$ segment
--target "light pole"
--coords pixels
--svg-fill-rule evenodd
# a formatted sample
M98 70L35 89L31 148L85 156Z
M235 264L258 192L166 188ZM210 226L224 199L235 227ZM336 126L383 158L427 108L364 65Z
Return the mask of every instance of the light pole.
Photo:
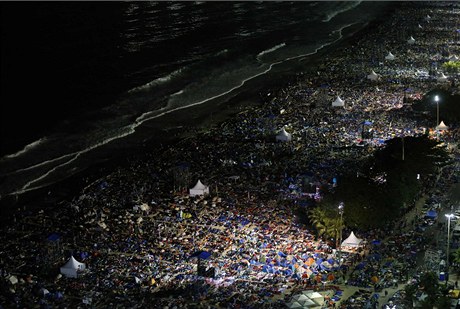
M455 217L454 216L453 214L446 214L444 215L448 218L448 222L447 239L447 255L446 259L447 275L449 272L449 258L450 240L450 226L451 218ZM447 283L447 278L446 281Z
M338 209L340 216L340 236L338 256L339 258L339 265L341 265L341 248L342 238L343 222L344 204L343 202L340 202L338 208Z
M434 99L436 103L437 107L437 121L435 129L439 124L439 96L437 95L435 95Z

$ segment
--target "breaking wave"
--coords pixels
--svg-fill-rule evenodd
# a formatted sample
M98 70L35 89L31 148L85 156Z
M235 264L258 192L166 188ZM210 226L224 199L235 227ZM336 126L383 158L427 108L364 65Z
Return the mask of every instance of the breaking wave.
M4 156L3 159L8 159L17 157L24 154L30 150L45 142L47 139L48 138L44 137L38 140L31 143L27 145L21 150L15 153L7 155Z
M263 51L258 54L256 58L257 58L257 60L264 55L265 55L283 47L287 45L283 42L283 43L277 45L269 49Z

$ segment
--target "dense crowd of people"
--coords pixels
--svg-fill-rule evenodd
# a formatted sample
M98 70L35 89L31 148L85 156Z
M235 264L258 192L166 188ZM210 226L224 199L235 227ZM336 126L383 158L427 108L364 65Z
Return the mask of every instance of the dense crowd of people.
M316 75L301 75L298 82L264 95L262 105L243 111L231 119L204 132L185 139L160 153L155 151L148 160L132 162L129 168L120 168L84 188L81 194L50 209L35 211L22 206L1 235L0 270L4 282L0 303L21 308L39 305L45 308L84 306L134 308L154 305L163 308L261 308L284 307L293 291L348 285L369 289L384 289L407 279L426 238L418 229L401 229L404 233L391 235L390 230L375 230L357 235L366 241L361 248L342 255L340 262L333 247L296 219L296 207L309 200L321 198L321 188L335 186L334 177L356 169L362 160L392 137L422 135L435 125L411 112L411 103L436 86L455 91L450 82L442 86L431 73L439 71L441 62L460 50L452 42L459 39L454 31L460 7L456 4L407 3L391 18L334 54L325 56ZM88 267L75 278L66 278L59 274L59 269L71 255ZM210 187L211 195L189 197L188 188L199 179ZM439 137L454 146L460 132L455 124L450 124L450 130ZM287 142L275 142L276 131L285 128L293 138ZM344 107L332 107L330 103L339 97L344 101ZM367 78L372 69L380 76L376 82ZM379 302L366 296L365 300L375 307ZM391 61L384 58L389 51L397 57ZM343 300L341 305L351 308L356 305ZM416 39L413 45L406 41L411 35ZM441 181L450 182L452 174L448 174ZM47 239L52 232L60 237Z

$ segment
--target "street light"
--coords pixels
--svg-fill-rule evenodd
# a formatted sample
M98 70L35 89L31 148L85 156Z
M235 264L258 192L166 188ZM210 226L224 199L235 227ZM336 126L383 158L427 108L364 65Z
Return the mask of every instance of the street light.
M436 103L437 107L437 119L436 128L439 124L439 96L437 95L435 95L434 99Z
M449 273L449 256L450 238L450 226L451 218L455 217L454 216L454 214L446 214L444 215L448 218L448 222L447 239L447 256L446 261L447 261L446 265L447 269L447 273ZM447 283L447 280L446 281Z
M341 263L341 248L342 238L343 222L344 204L343 202L340 202L338 208L338 209L340 216L340 233L339 250L338 254L339 260L339 266Z

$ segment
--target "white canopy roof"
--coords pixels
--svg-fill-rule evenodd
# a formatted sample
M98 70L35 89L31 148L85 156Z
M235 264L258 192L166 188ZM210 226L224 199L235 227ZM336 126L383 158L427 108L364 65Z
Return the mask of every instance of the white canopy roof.
M375 71L373 69L369 75L367 75L367 79L372 80L374 81L378 79L378 77L379 77L377 73L373 72Z
M438 130L442 130L440 131L444 130L448 130L448 125L447 127L443 121L441 121L441 123L435 128Z
M387 56L384 58L387 60L394 60L395 58L395 57L390 51Z
M343 107L344 105L344 101L338 96L334 102L332 102L332 106L335 107Z
M448 81L448 78L443 72L440 77L437 78L437 81L440 82L444 82Z
M409 38L407 42L410 44L414 44L415 42L415 40L411 35L410 40Z
M209 194L209 187L202 184L200 180L199 179L194 187L190 189L190 196L194 196L199 195Z
M286 132L285 128L283 127L280 131L278 135L276 136L276 140L279 141L290 141L292 139L292 135L290 133Z
M72 255L71 257L65 265L60 268L60 272L67 277L76 278L77 276L77 271L86 269L86 265L83 263L78 262Z
M348 238L343 241L341 245L342 246L357 247L361 244L362 240L362 239L357 238L352 231Z
M459 57L455 55L451 55L449 58L449 61L458 61L459 59Z

